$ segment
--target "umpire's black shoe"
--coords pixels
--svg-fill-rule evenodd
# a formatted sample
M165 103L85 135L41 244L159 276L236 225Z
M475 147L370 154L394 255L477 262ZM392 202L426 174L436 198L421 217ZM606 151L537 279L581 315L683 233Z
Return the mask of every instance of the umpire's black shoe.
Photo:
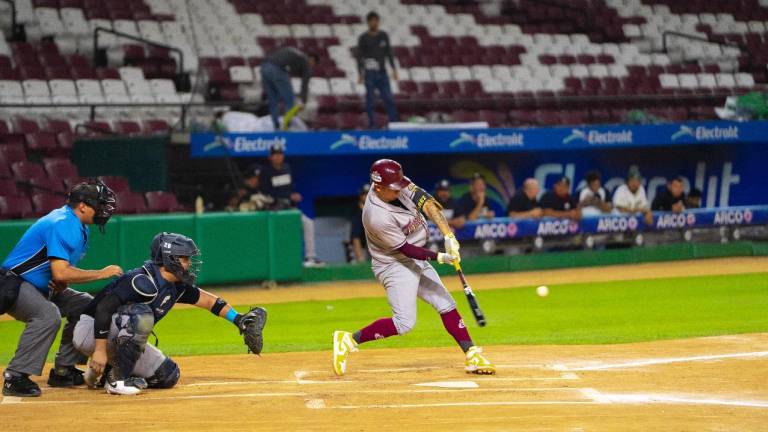
M28 375L11 375L7 373L3 375L5 379L2 394L5 396L28 397L37 397L41 396L41 390L39 386L29 379Z
M58 367L51 369L49 374L48 385L52 387L70 387L84 385L85 381L83 376L84 372L73 366L60 368Z

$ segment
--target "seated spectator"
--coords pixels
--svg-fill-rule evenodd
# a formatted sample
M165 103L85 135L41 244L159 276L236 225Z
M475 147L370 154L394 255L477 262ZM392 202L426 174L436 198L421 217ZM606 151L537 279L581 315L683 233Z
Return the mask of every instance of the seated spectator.
M633 214L638 213L643 213L647 224L652 224L652 214L650 210L644 187L642 185L642 177L639 171L635 168L631 168L627 176L626 183L618 187L615 191L613 197L613 205L616 212Z
M261 170L260 180L261 186L266 194L274 198L275 202L271 208L278 210L293 208L303 200L302 195L293 190L293 182L291 168L285 161L285 147L279 144L275 144L271 147L268 159L269 163ZM315 247L314 221L308 217L302 212L301 217L303 233L305 257L304 262L304 267L315 267L325 265L316 258Z
M456 228L461 228L464 224L464 218L460 217L455 217L455 211L456 203L452 195L450 188L450 182L446 179L442 179L435 185L435 198L440 205L442 206L444 215L450 226Z
M671 211L675 213L679 213L685 210L685 195L683 191L683 182L681 177L675 177L668 181L666 189L657 193L650 208L655 211Z
M460 198L456 205L454 213L454 217L462 217L466 221L475 221L481 218L491 218L495 217L495 212L490 207L490 203L488 202L486 184L484 177L478 173L474 173L470 181L470 190Z
M583 215L596 215L602 213L609 213L612 208L611 204L607 201L607 194L601 183L601 175L597 170L587 172L585 176L586 187L580 191L578 206L581 210Z
M542 196L540 203L544 216L562 218L578 219L582 216L578 205L570 194L570 178L563 176L554 184L553 189Z
M690 192L686 195L685 204L685 208L690 209L701 208L702 192L698 189L695 188L690 190Z
M239 211L250 211L265 210L274 203L274 199L264 193L260 185L261 166L253 165L246 171L246 176L238 192L239 201L238 204Z
M350 239L352 248L352 262L363 262L367 261L367 256L365 251L367 246L366 237L362 221L362 210L367 198L368 193L370 189L370 184L364 184L360 190L358 195L358 199L355 207L353 219L351 221Z
M523 186L510 200L507 208L508 216L512 218L542 218L543 212L538 202L537 198L540 191L540 187L538 181L532 178L529 178L524 181Z

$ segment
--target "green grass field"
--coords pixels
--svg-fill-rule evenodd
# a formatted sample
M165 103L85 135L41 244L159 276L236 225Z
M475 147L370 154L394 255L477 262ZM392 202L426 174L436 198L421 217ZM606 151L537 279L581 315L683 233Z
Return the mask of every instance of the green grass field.
M481 345L508 344L603 344L768 331L768 272L739 275L674 278L620 282L556 285L550 286L550 296L538 298L532 288L498 289L478 292L479 299L488 319L488 326L481 329L474 324L462 293L455 293L456 300L476 342ZM386 298L377 298L283 303L268 305L269 319L265 334L265 352L330 350L331 332L337 329L355 330L377 318L390 315ZM245 348L234 326L202 309L173 310L155 329L160 339L159 348L170 355L191 355L245 353ZM419 300L419 319L415 330L407 335L369 344L366 348L452 346L453 341L442 328L440 319L427 305ZM22 325L17 322L5 321L0 323L0 363L6 364L12 356ZM247 306L239 306L240 311L247 310Z

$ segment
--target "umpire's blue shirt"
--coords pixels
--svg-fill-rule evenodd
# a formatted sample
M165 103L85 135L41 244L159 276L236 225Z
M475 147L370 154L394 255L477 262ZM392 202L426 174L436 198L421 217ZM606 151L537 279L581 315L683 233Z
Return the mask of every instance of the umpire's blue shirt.
M48 285L52 277L49 258L56 258L68 261L72 266L76 266L87 250L89 230L87 225L82 224L70 206L66 205L53 211L38 220L28 229L2 264L2 268L8 270L18 268L17 274L34 286L47 297L49 290Z

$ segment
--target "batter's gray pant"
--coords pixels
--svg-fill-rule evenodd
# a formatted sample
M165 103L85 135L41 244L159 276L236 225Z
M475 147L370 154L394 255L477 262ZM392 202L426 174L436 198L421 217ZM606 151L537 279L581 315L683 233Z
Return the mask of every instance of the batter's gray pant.
M405 262L396 262L388 264L374 265L373 270L378 281L385 287L389 304L392 310L395 327L400 335L404 334L412 330L416 324L417 311L416 298L420 298L432 306L438 313L443 314L456 308L456 303L443 284L434 268L426 261L409 260Z
M73 341L76 348L83 354L90 357L93 353L95 349L94 326L94 318L88 315L81 315L80 319L75 328ZM145 378L149 378L153 376L166 357L160 350L151 344L147 343L143 352L136 363L131 375ZM112 318L107 344L108 363L114 365L116 350L116 344L115 340L120 332L115 323L115 317L118 314L114 314Z
M6 369L19 373L34 375L41 375L48 353L61 326L62 318L67 317L67 323L64 327L59 349L56 355L55 362L55 367L64 367L84 363L86 359L72 346L72 339L74 324L69 317L77 317L92 299L91 295L68 288L53 296L50 301L30 283L24 281L20 287L18 299L8 313L17 320L25 323L25 327L19 339L16 351L13 358L8 365Z

